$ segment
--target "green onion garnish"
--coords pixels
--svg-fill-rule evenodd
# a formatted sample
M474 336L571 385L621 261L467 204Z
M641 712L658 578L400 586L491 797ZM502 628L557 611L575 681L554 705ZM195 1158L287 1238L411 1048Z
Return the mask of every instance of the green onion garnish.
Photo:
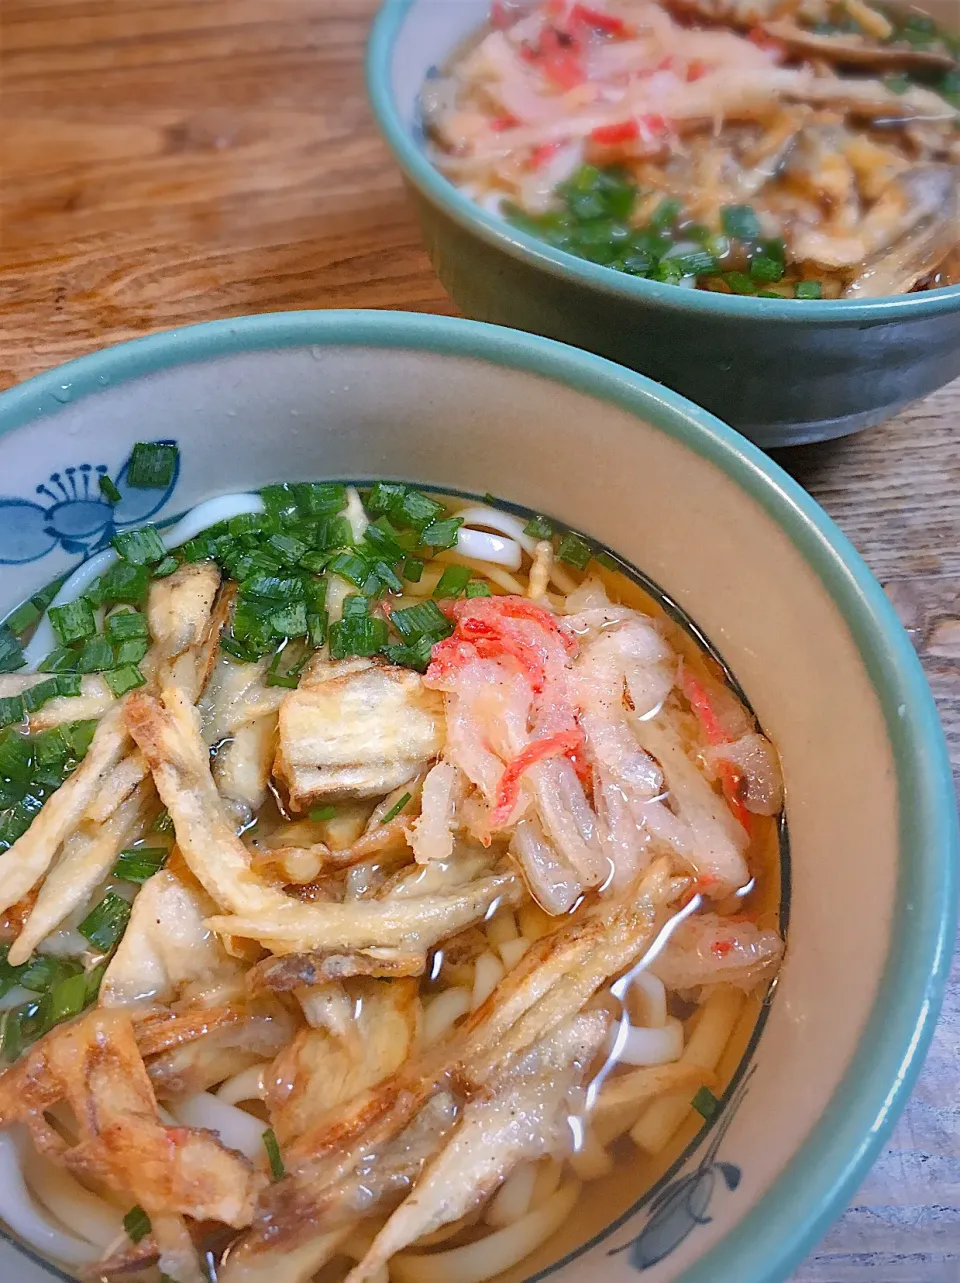
M122 495L112 480L106 475L101 475L99 479L99 489L102 496L111 504L115 504L121 501Z
M424 561L420 558L411 556L406 558L403 569L403 578L410 583L416 583L420 581L425 565Z
M174 821L165 807L157 816L151 827L152 832L164 834L170 834L174 833Z
M333 819L337 814L337 807L330 805L324 805L313 808L309 812L309 819L313 822L323 822Z
M291 638L304 636L308 630L306 602L302 601L297 601L284 606L268 615L268 621L271 627L278 636Z
M82 972L63 978L50 992L50 1020L53 1025L58 1024L79 1014L86 1004L88 977Z
M420 537L421 543L431 548L436 552L454 547L457 542L459 529L464 525L462 518L452 517L431 521L423 530Z
M149 646L147 639L138 639L134 638L123 642L116 648L115 659L117 669L130 665L137 665L143 660L147 653Z
M731 271L723 274L722 279L732 293L740 295L754 295L756 291L755 284L747 274L739 271Z
M398 816L412 799L412 794L406 791L380 820L380 825L382 826L387 824Z
M398 532L394 528L386 517L382 516L370 525L365 532L364 539L376 552L385 557L393 564L404 557L405 551L399 540Z
M162 561L167 554L163 543L155 527L150 524L136 529L118 532L112 540L113 545L121 557L134 565L145 565Z
M119 697L136 688L145 684L146 679L136 664L130 663L104 672L104 679L115 696Z
M389 513L397 524L418 529L424 527L443 514L443 505L412 489L406 489L402 499Z
M123 1225L128 1236L133 1243L138 1243L151 1232L152 1226L149 1216L140 1205L136 1205L123 1216Z
M798 299L815 300L822 298L822 286L819 281L811 280L805 280L797 283L795 290L795 296Z
M138 489L163 489L170 485L178 469L179 451L176 445L171 443L137 443L134 447L128 467L126 481L130 487Z
M26 662L22 649L16 638L7 626L2 626L0 630L0 673L9 673L23 667Z
M582 537L572 532L566 532L560 540L557 550L557 559L576 568L581 570L585 569L593 554L593 549Z
M755 280L775 283L781 280L785 271L785 267L782 261L777 260L766 255L756 255L750 263L750 275Z
M49 653L38 665L38 672L59 672L76 668L77 660L77 653L73 648L59 647Z
M152 848L144 847L121 851L113 868L114 876L133 883L142 883L163 868L169 856L169 850L165 848Z
M472 572L468 567L457 565L450 565L445 568L432 594L434 598L454 598L459 596L464 590L471 577Z
M354 553L348 552L342 552L335 555L328 563L329 570L359 587L363 586L370 572L370 566L366 561Z
M691 1102L692 1107L699 1112L704 1119L709 1121L715 1114L719 1107L719 1101L712 1091L708 1087L704 1086L697 1091Z
M83 759L87 752L98 727L98 721L93 719L69 723L59 728L60 732L73 755L78 761Z
M96 586L95 597L98 602L105 605L126 603L139 606L146 598L149 586L149 573L145 566L136 566L122 559L110 567Z
M393 611L389 619L404 641L414 641L423 636L429 636L439 640L453 632L453 625L434 600L427 600L412 606Z
M25 705L23 696L0 697L0 728L22 722L25 716Z
M70 967L61 960L47 955L35 955L23 968L19 982L23 987L33 992L42 994L48 992L65 974L75 974L76 967Z
M328 619L327 612L324 610L308 614L308 633L310 645L315 648L323 646L326 640Z
M305 599L305 590L302 580L298 577L284 577L273 575L255 574L241 584L241 593L246 598L261 598L269 602L286 603Z
M173 555L169 555L156 565L152 567L152 576L156 579L168 577L177 569L180 564L177 557Z
M758 238L761 234L762 230L755 211L751 205L729 205L721 208L721 224L725 235L743 240L752 240Z
M121 937L126 927L130 914L130 903L109 891L78 927L78 931L97 948L102 952L109 952Z
M492 594L489 584L481 580L472 580L467 583L464 594L466 599L470 599L482 597L490 597Z
M554 529L552 524L544 515L535 515L529 519L524 527L524 534L530 537L540 540L548 539L552 536Z
M80 650L76 665L81 673L89 673L102 672L115 666L115 659L113 649L108 640L101 636L94 636L86 640Z
M376 514L388 513L395 507L400 505L406 492L407 487L401 483L376 482L367 496L366 505L369 510Z
M102 981L110 960L105 959L88 972L85 978L86 982L85 1006L95 1002L98 997Z
M271 1128L267 1128L263 1134L263 1143L268 1157L272 1179L277 1182L285 1176L285 1169L275 1131Z
M614 558L607 552L601 550L595 554L595 559L599 565L608 570L614 571L619 569L618 565Z
M330 654L333 659L341 659L351 655L370 657L380 652L388 641L388 630L385 621L367 616L345 617L329 627Z
M68 645L91 636L96 632L96 621L91 603L82 597L74 601L58 607L51 607L49 611L49 619L62 645Z
M347 501L345 484L330 482L296 483L293 488L295 501L300 512L306 517L326 517L341 512L346 506Z

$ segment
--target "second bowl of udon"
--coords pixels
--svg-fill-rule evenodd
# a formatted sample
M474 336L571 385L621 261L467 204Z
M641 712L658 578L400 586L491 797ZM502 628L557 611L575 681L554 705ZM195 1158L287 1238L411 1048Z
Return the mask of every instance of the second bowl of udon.
M788 20L770 3L739 4L702 0L577 4L386 0L374 26L368 53L368 87L376 117L413 196L434 268L458 305L471 316L561 339L639 370L705 406L766 448L826 439L873 425L960 374L960 200L955 125L960 99L955 8L932 0L941 28L924 11L810 0Z
M0 1048L0 1275L26 1283L81 1277L287 1283L394 1278L402 1283L643 1276L656 1283L776 1283L807 1252L858 1185L914 1080L940 1002L955 907L956 807L943 739L917 660L880 588L824 513L744 439L680 398L603 360L536 337L446 318L338 312L250 318L180 330L87 357L0 397L0 719Z

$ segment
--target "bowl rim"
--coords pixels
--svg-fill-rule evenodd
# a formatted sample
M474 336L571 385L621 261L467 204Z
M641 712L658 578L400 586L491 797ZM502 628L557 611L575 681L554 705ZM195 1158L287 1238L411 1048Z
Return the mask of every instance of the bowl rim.
M513 258L571 284L579 284L613 298L656 305L670 311L715 319L747 319L812 326L827 322L835 324L880 323L923 319L960 310L960 283L928 291L863 300L775 300L689 289L628 275L559 250L515 228L469 199L430 162L400 118L392 90L391 60L393 45L408 13L421 0L383 0L370 31L366 55L366 79L368 95L382 133L408 181L463 228Z
M788 537L829 593L851 634L879 700L892 750L900 799L897 892L899 920L869 1016L853 1059L819 1120L775 1181L743 1218L676 1283L781 1283L844 1209L891 1130L913 1087L931 1038L947 980L956 928L959 831L952 769L934 701L917 656L888 599L858 553L821 507L769 457L711 414L663 386L604 359L539 336L458 318L386 311L330 310L269 314L203 323L128 342L77 359L0 394L0 437L39 418L52 417L86 397L165 369L250 352L308 346L401 349L478 360L556 382L640 417L714 465L759 504Z

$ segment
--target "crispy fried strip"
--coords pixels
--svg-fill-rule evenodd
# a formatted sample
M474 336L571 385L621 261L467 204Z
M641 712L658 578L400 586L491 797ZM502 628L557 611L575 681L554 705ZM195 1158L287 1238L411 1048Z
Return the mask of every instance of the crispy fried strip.
M124 726L122 705L115 705L103 717L94 735L86 756L75 772L49 797L29 828L0 858L0 912L4 911L21 898L48 869L60 845L76 826L96 795L104 778L118 763L129 745L128 735Z
M85 813L84 820L99 823L105 822L131 794L141 782L149 776L149 769L143 756L138 750L134 750L124 757L102 782L100 789Z
M104 679L97 674L81 678L81 694L77 696L62 696L50 700L29 717L29 730L31 734L73 721L98 719L115 703L115 697Z
M271 916L219 916L208 919L208 925L219 934L257 939L275 953L323 951L329 949L356 950L379 946L423 950L484 916L495 903L518 905L524 894L522 879L513 871L503 871L480 879L452 894L379 901L364 900L347 903L298 904L288 900L282 911Z
M356 976L387 977L420 976L426 969L426 953L421 951L386 948L371 948L352 952L334 951L316 951L308 953L296 953L267 958L254 966L247 975L247 984L252 992L290 992L299 988Z
M125 708L125 723L149 763L159 795L173 820L180 851L195 876L217 903L239 915L282 913L290 908L291 900L276 889L256 880L250 869L250 853L238 839L213 780L207 750L200 733L199 716L183 692L169 687L164 693L163 702L142 690L132 693Z
M108 873L120 851L138 835L155 798L152 783L143 783L121 803L110 818L100 826L85 824L64 843L60 857L41 887L38 898L9 954L10 965L19 965L27 960L37 945L81 904Z

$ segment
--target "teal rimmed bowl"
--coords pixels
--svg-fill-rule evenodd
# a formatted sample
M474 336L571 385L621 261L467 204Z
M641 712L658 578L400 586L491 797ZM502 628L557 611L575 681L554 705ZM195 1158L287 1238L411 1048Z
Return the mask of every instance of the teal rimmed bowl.
M766 449L806 443L848 434L877 423L960 375L960 285L928 292L866 301L776 301L696 291L627 276L552 248L520 232L468 199L430 164L423 147L417 101L425 76L486 20L488 0L385 0L372 30L367 57L368 90L377 120L411 190L434 269L459 307L469 316L545 335L597 353L650 376L709 409Z
M176 439L181 449L181 473L152 502L158 522L214 494L296 477L394 477L479 494L546 512L608 545L646 573L696 622L736 675L783 756L790 841L788 954L779 982L717 1118L697 1131L654 1190L641 1188L626 1166L604 1192L602 1217L572 1216L556 1243L515 1277L556 1275L565 1283L632 1283L641 1267L645 1283L774 1283L785 1278L845 1206L879 1149L916 1078L939 1008L954 936L958 837L954 791L942 733L919 663L885 596L849 543L811 499L764 455L709 414L645 378L593 356L540 338L466 321L404 314L326 311L220 321L132 342L73 362L0 396L0 615L75 564L131 514L101 503L94 480L101 469L117 477L136 440ZM64 1276L8 1237L0 1243L0 1278L32 1283ZM0 1208L10 1190L11 1173L0 1169Z

